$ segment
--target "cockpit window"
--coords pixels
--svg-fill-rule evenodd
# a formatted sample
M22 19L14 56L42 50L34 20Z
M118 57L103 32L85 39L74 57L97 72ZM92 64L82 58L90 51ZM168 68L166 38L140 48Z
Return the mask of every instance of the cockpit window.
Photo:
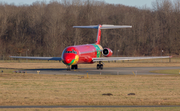
M72 49L72 51L65 51L65 53L72 53L77 54L77 52Z

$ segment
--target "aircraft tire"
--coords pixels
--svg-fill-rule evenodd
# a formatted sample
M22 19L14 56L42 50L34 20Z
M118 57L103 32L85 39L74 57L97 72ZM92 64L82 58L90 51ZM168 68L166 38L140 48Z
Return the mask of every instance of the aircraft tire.
M74 65L73 66L72 64L71 69L74 69Z
M100 69L100 65L98 63L97 65L97 69Z
M101 64L100 67L101 71L103 68L103 64Z
M75 65L75 69L78 69L78 65Z
M73 65L72 64L71 69L78 69L78 66L77 65Z

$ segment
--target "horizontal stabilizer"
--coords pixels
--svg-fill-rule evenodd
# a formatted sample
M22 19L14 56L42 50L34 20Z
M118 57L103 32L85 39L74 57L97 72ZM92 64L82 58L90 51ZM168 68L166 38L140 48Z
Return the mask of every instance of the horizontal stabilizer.
M132 28L132 26L128 26L124 25L120 26L121 25L117 26L119 25L102 25L101 29L111 29L124 28Z
M132 26L122 25L103 25L99 28L102 29L111 29L124 28L132 28ZM92 26L73 26L73 28L85 28L94 29L98 29L99 25L94 25Z
M61 61L62 60L61 57L36 57L22 56L9 56L12 58L25 59L30 59L43 60L56 60Z
M73 26L73 28L85 28L94 29L98 29L98 28L97 24L96 26Z

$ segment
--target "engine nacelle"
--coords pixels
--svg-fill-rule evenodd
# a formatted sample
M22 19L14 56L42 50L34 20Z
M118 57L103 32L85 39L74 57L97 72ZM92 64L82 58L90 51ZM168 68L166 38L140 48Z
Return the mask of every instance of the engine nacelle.
M108 48L104 48L102 52L103 54L103 56L108 57L112 56L113 52L112 50Z

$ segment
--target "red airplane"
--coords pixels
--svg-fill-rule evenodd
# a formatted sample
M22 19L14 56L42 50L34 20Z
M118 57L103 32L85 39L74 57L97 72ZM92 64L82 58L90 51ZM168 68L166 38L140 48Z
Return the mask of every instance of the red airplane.
M93 64L91 63L99 62L99 64L97 64L97 69L103 69L103 65L102 62L105 61L109 61L124 60L128 60L145 59L152 59L165 58L169 58L169 56L165 56L147 57L111 57L113 53L113 51L112 50L108 48L104 48L100 45L101 33L101 29L109 29L126 28L132 28L132 26L128 26L102 25L98 25L94 26L73 26L73 28L84 28L97 29L98 31L96 40L95 44L78 45L74 46L70 46L64 49L63 54L62 52L62 57L37 57L19 56L9 56L12 58L32 59L47 60L55 60L62 61L66 66L67 64L69 70L71 65L71 69L78 69L78 64ZM104 57L99 57L101 56L101 52Z

